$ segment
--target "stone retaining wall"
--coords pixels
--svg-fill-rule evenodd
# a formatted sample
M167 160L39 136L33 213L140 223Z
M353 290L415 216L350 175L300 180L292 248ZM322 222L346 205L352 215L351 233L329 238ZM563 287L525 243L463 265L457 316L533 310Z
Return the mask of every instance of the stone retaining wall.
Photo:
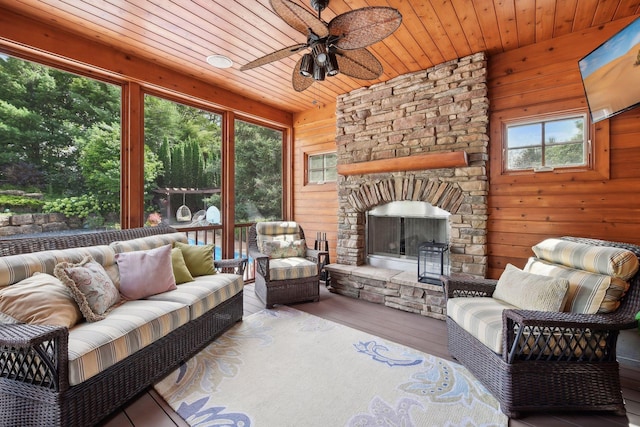
M0 236L12 236L24 234L31 234L47 232L54 232L75 229L80 229L83 225L82 221L76 218L67 218L64 214L58 213L31 213L27 214L16 214L8 215L0 214Z

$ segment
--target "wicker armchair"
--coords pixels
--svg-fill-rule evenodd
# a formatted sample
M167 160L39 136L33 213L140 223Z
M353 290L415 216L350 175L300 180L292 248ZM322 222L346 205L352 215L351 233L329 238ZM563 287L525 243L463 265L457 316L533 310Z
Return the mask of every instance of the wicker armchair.
M287 304L305 301L318 301L320 274L324 265L328 263L328 252L311 249L307 247L303 230L296 222L277 221L273 222L262 222L252 225L249 232L249 255L255 262L255 293L268 309L275 304Z
M616 311L604 314L582 314L566 312L537 311L518 309L505 309L502 313L502 353L496 353L447 315L449 349L451 355L470 370L491 392L499 401L503 412L514 419L521 416L523 412L571 410L582 411L613 411L622 416L625 412L621 390L618 363L616 359L616 343L620 330L634 328L638 325L634 315L640 310L640 273L636 273L629 281L629 288ZM447 299L470 297L491 297L497 284L496 280L453 277L443 277ZM627 249L640 258L640 246L590 239L563 237L565 241Z

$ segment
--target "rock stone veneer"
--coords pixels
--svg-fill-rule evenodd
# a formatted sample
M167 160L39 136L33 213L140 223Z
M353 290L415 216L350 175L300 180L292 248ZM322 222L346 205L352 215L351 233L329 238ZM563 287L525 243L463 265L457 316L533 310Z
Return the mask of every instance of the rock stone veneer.
M376 206L393 201L408 200L424 201L450 212L450 270L452 274L462 273L484 278L486 269L486 238L488 182L487 178L489 106L486 81L486 55L480 53L441 64L429 69L403 76L340 96L337 101L337 146L338 166L356 163L446 152L466 152L469 165L462 167L437 167L426 170L396 171L355 175L349 174L338 177L338 221L337 264L359 266L366 262L365 237L366 212ZM404 293L408 299L407 310L425 314L442 312L442 298L438 298L440 307L428 307L424 284L418 283L416 270L416 288L410 290L397 286L382 289L372 298L370 292L353 292L366 286L351 280L332 284L337 292L376 301L395 306ZM419 309L421 301L425 306Z

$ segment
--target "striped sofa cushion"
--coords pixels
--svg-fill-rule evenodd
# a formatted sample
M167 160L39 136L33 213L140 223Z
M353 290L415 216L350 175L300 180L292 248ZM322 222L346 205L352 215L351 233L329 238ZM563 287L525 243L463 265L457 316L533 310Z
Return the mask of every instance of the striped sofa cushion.
M147 236L130 240L114 242L110 243L110 246L113 247L116 253L146 250L152 249L169 244L173 246L174 242L188 243L187 237L184 233L178 232L174 233L171 233Z
M573 268L615 277L628 281L638 270L640 264L637 257L633 252L620 248L598 246L558 239L546 239L532 247L534 254L540 259Z
M487 297L465 297L461 298L451 298L447 300L447 315L461 327L493 351L501 355L503 346L502 337L502 312L506 309L513 309L517 307L500 300Z
M242 291L244 283L242 276L232 274L220 273L212 276L199 276L194 278L194 281L185 283L178 285L177 289L148 297L147 300L160 301L170 301L189 306L191 320L196 318Z
M90 247L42 251L33 253L0 257L0 287L13 284L32 276L36 272L52 274L56 265L61 262L78 263L89 254L100 264L104 266L111 279L115 282L114 278L117 278L117 267L114 271L115 261L115 253L112 247L104 245Z
M90 378L188 322L190 318L188 307L174 302L137 300L128 302L113 309L103 321L89 323L81 323L72 328L69 335L69 380L71 386L76 385Z
M310 277L317 275L318 271L317 264L304 258L294 257L289 258L271 259L269 262L269 274L271 280L277 280L296 279Z
M607 275L599 274L555 264L531 257L523 270L531 273L555 277L566 278L569 282L568 298L563 311L588 314L613 312L620 306L620 299L628 289L629 284L621 279Z

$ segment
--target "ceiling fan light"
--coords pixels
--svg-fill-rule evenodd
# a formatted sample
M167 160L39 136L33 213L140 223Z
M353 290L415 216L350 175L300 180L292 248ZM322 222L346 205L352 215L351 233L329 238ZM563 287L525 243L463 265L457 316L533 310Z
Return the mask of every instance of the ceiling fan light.
M322 43L316 43L312 48L312 54L315 59L315 61L318 65L323 66L325 65L328 60L328 54L325 45Z
M334 76L338 74L339 73L339 69L337 59L335 53L329 53L328 56L328 60L325 66L326 70L326 74L329 76Z
M319 81L323 81L325 78L325 68L322 66L317 65L319 64L314 64L313 71L313 76L314 80Z
M300 66L299 73L304 77L312 77L314 70L314 65L312 55L307 53L303 55L302 60Z

